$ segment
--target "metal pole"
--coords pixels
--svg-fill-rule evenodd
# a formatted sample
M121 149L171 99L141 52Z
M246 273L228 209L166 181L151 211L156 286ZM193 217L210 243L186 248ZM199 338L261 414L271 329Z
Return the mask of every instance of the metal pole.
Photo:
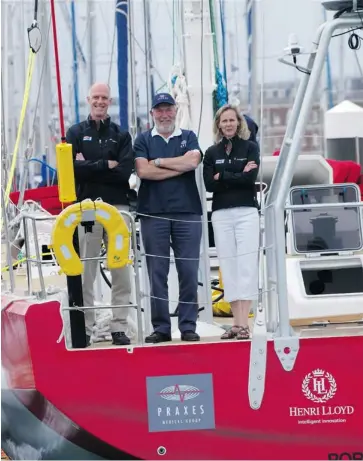
M42 46L40 51L41 55L42 66L39 67L39 81L42 77L39 110L39 120L40 146L33 145L35 152L39 149L41 154L43 153L43 149L48 149L49 155L47 162L48 164L53 166L56 164L54 150L52 149L53 145L51 138L49 122L51 122L53 109L52 104L52 80L50 64L51 60L49 59L50 53L50 34L49 39L48 46ZM50 16L47 2L41 2L40 26L44 40L46 36L50 31L49 26Z
M202 299L205 303L204 310L202 317L206 323L213 324L214 320L213 317L212 294L210 283L210 269L209 246L208 213L205 186L204 188L203 179L202 166L200 165L196 172L198 178L200 198L201 200L203 213L202 216L202 229L201 252L200 259L201 257L201 263L199 263L199 268L201 269L201 273L203 288L202 293L204 292Z
M135 67L135 54L134 45L135 39L133 33L134 28L133 15L133 0L129 0L127 20L128 24L128 31L129 53L129 70L130 70L128 82L129 82L130 99L129 114L129 120L130 134L133 140L136 138L137 132L136 107L136 90Z
M274 227L274 215L272 205L274 203L283 172L283 167L280 167L286 160L289 153L289 149L296 124L298 120L301 108L310 77L310 74L303 74L295 99L294 105L287 126L276 168L270 185L270 189L267 196L265 212L265 228L269 232L265 232L266 254L266 277L267 281L268 313L267 331L274 332L277 326L278 320L276 289L277 282L276 277L276 264L275 260L276 244L272 230ZM315 60L315 54L324 26L324 24L318 28L314 41L314 45L308 61L307 68L312 70Z
M37 234L36 221L32 219L32 224L33 234L35 249L36 257L38 261L37 264L39 277L41 292L41 298L45 298L46 296L46 291L44 279L42 269L41 256Z
M287 210L291 210L298 211L319 209L334 208L355 209L363 207L363 203L362 201L359 201L355 202L346 202L338 203L340 202L332 203L329 202L325 203L316 203L300 205L286 205L285 209ZM358 194L359 196L359 192L357 190Z
M45 157L47 166L46 167L46 179L47 185L49 188L50 182L50 177L49 160L49 149L47 145L45 148Z
M73 80L74 78L73 86L74 90L75 120L76 123L79 123L80 119L79 112L79 104L78 81L78 63L77 46L76 23L75 2L76 1L72 0L70 5L71 9L72 31L72 40L73 62Z
M247 0L247 32L248 44L248 68L249 90L249 111L250 115L253 119L257 120L257 90L256 67L257 42L256 41L256 0Z
M120 213L129 216L131 225L132 239L132 245L134 253L134 261L135 283L135 292L137 308L137 325L138 333L137 331L138 344L143 345L143 329L142 316L141 303L140 280L140 274L138 265L139 257L139 253L137 247L137 242L136 225L134 220L130 213Z
M1 156L2 178L3 182L2 184L6 185L8 180L7 154L6 134L5 123L5 105L4 101L3 80L3 73L1 69L1 127ZM2 30L3 32L4 28L3 26Z
M87 16L89 20L88 31L88 57L89 75L88 73L89 81L89 87L91 87L95 81L95 69L93 57L94 43L95 29L94 31L95 27L94 0L87 0Z
M345 49L346 43L346 39L344 34L337 39L341 42L339 42L339 75L338 96L337 103L344 101L345 97L345 89L344 74L346 70L344 66Z
M359 137L356 137L355 140L355 146L356 162L362 166L363 168L363 159L360 158L360 150L359 141Z
M14 28L10 19L14 17L15 5L8 4L6 10L8 17L6 21L7 27L7 41L8 41L6 50L7 62L5 69L7 68L7 74L6 91L7 95L6 102L6 116L8 121L7 126L7 135L10 157L10 162L13 155L12 151L14 147L16 135L16 124L14 116L14 96L15 90L14 57L14 45L13 38ZM17 182L15 173L13 181Z
M290 329L287 290L285 253L285 235L284 212L285 203L293 176L294 170L300 147L301 141L321 75L325 61L327 51L333 32L338 28L343 28L356 27L360 25L360 18L357 16L336 19L326 24L322 33L319 47L317 51L314 65L311 71L310 79L302 105L292 140L287 147L291 151L287 153L286 159L279 159L278 166L282 170L281 180L276 189L271 188L270 193L276 197L274 208L274 227L273 231L276 248L275 255L276 259L277 287L279 315L279 330L281 337L286 337L290 335Z
M283 171L279 166L281 162L285 162L288 155L288 147L291 143L291 139L294 133L295 127L298 120L302 104L304 100L306 89L309 83L310 75L304 73L301 79L298 90L296 94L293 108L287 124L286 130L279 156L277 166L271 182L266 204L268 205L274 202ZM314 65L316 52L320 39L325 24L322 24L318 29L313 43L314 45L309 58L307 66L308 69L312 69L313 65Z
M24 216L22 220L23 224L24 240L25 256L26 262L27 282L28 286L28 290L27 294L32 296L32 288L31 263L30 259L29 242L29 235L27 225L26 217Z
M7 263L8 265L9 274L10 282L10 286L11 292L14 292L15 288L15 282L13 264L11 256L11 251L9 233L7 216L6 212L6 208L3 189L2 187L1 194L1 202L3 218L4 235L6 240Z
M150 15L149 0L143 0L144 18L144 35L145 39L144 43L145 51L145 68L146 90L146 99L147 117L150 127L151 125L151 117L150 113L151 103L151 80L150 57L150 42L149 38L150 32Z

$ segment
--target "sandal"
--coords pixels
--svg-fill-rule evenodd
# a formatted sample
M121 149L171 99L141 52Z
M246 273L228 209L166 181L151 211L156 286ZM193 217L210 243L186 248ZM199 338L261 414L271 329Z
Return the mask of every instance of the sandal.
M250 338L250 331L248 326L246 327L241 327L236 335L236 339L239 340L249 340Z
M224 333L221 337L222 340L228 339L232 339L236 337L240 330L240 327L238 326L232 326L231 328Z

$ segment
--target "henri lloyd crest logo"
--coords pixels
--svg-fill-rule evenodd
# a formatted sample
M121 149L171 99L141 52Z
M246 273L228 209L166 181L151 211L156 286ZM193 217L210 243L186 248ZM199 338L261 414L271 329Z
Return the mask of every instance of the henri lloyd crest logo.
M335 378L331 373L322 369L315 369L309 373L303 378L301 386L302 393L307 399L318 405L311 407L289 407L289 413L290 417L297 417L297 424L309 424L346 423L346 417L354 413L354 407L347 405L326 406L324 404L332 399L336 396L338 390L338 386Z
M180 148L186 148L187 142L186 140L182 140L181 145L180 143Z
M208 429L215 429L213 383L211 374L199 374L197 375L179 375L147 378L147 390L148 410L149 432Z
M302 391L306 398L313 401L317 403L323 403L331 399L335 395L337 390L337 386L336 382L334 378L331 374L320 369L317 369L312 372L306 375L303 381L302 386Z

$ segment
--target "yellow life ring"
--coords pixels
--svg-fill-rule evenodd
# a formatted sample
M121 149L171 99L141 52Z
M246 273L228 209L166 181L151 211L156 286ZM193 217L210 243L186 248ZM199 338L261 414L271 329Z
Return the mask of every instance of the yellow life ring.
M132 262L129 258L130 238L131 233L125 221L116 208L109 204L98 200L94 202L89 199L69 206L62 211L57 217L54 224L52 232L52 247L58 263L65 275L70 276L82 275L83 271L83 265L73 246L73 235L76 227L83 221L97 221L103 226L107 233L108 239L107 264L109 269L116 269L121 268Z

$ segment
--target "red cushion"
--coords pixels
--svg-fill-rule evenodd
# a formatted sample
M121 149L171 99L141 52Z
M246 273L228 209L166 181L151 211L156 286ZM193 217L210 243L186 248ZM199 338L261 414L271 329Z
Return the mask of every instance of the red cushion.
M54 186L42 187L34 189L27 189L24 194L24 201L28 200L32 200L39 203L42 207L52 215L56 215L60 213L62 209L67 207L70 204L62 204L59 200L58 190L58 186L56 185ZM10 194L10 199L14 204L18 205L19 197L20 193L18 191Z

